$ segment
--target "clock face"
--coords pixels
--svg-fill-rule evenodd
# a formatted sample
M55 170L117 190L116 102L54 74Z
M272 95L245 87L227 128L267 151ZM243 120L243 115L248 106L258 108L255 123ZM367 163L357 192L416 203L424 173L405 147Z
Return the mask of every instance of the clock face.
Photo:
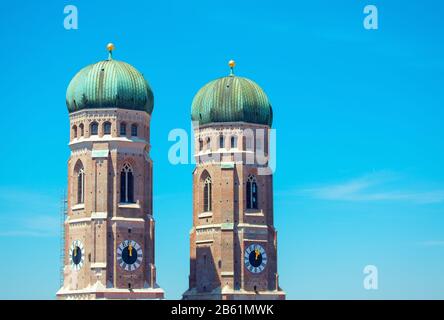
M83 265L84 262L85 252L83 244L80 240L74 240L71 245L69 251L69 258L72 270L80 270Z
M253 273L259 273L263 271L264 270L267 263L267 255L265 250L261 245L257 244L251 244L246 248L244 256L244 262L248 270Z
M117 261L120 267L127 271L133 271L140 267L143 256L142 248L138 243L132 240L125 240L118 246L117 251Z

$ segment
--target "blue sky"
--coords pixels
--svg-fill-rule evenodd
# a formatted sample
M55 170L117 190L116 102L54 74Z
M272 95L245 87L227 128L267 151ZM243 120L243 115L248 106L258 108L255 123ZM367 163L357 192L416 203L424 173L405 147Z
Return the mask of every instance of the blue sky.
M152 157L154 161L154 206L157 223L156 254L159 284L166 290L167 298L178 298L187 287L189 243L188 234L191 224L191 164L174 166L168 162L168 132L175 128L190 129L190 107L193 96L207 81L228 74L227 60L237 60L236 74L251 78L264 88L273 105L277 144L275 181L275 220L278 231L280 283L290 299L336 298L377 299L444 298L444 156L443 95L444 57L442 13L444 5L434 1L223 1L106 1L0 2L0 78L3 137L1 141L0 174L0 298L53 299L59 286L59 199L66 185L69 125L65 99L66 86L82 66L107 58L105 47L108 42L116 43L115 58L132 64L145 75L154 90L155 104L152 120ZM363 7L373 3L379 8L379 30L363 29ZM363 288L363 268L370 264L377 266L379 274L379 290L368 291ZM63 8L69 4L76 5L79 11L79 30L65 30Z

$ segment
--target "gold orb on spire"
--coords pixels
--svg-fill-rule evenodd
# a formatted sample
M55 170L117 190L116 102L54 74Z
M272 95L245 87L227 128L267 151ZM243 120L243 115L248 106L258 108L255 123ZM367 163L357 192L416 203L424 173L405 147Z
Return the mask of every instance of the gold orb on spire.
M110 53L111 52L115 49L115 45L112 43L108 43L107 45L107 49Z
M234 68L236 64L234 60L230 60L228 64L230 68Z

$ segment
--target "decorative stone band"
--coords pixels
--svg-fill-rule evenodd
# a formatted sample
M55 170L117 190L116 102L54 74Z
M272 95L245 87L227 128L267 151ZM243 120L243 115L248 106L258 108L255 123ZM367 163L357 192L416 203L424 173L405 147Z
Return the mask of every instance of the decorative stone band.
M107 212L93 212L91 215L91 219L93 220L97 220L106 219L107 217Z
M103 150L92 150L91 155L92 158L108 158L109 152L109 150L107 149Z
M150 144L144 139L136 137L133 137L130 139L126 137L112 137L108 135L106 135L102 137L97 136L93 136L88 138L83 138L83 137L75 139L74 139L68 144L74 151L74 149L78 149L82 147L86 147L91 144L95 142L99 142L118 143L126 142L137 143L146 145ZM139 146L134 146L134 148L138 147Z
M107 213L105 212L93 212L90 217L79 218L75 219L68 218L67 221L68 224L74 224L81 223L90 222L93 220L104 220L108 218ZM113 217L112 216L111 221L116 222L136 222L143 223L147 221L148 220L153 220L151 215L147 215L147 219L139 218L133 218L117 217Z
M234 276L234 272L221 272L221 276L224 277L230 277Z
M208 240L200 240L196 241L197 246L198 245L203 244L208 244L213 243L214 240L210 239L206 239Z
M200 213L198 216L198 218L209 218L213 216L213 213L211 212L202 212L204 213Z
M81 123L83 121L87 120L105 121L118 120L128 122L144 122L149 123L151 116L147 113L143 111L131 110L116 108L108 108L104 109L100 108L101 109L84 109L74 112L70 113L70 119L73 124Z

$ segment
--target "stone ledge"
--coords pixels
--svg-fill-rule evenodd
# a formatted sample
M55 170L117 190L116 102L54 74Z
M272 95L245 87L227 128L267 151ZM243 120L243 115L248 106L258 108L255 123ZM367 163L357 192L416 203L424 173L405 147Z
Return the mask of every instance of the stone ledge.
M211 212L202 212L204 213L200 213L198 216L198 218L206 218L213 217L213 213Z
M118 203L118 208L129 209L140 209L140 204L138 203Z
M83 203L79 204L77 204L71 207L71 210L74 211L81 210L85 209L85 204Z

